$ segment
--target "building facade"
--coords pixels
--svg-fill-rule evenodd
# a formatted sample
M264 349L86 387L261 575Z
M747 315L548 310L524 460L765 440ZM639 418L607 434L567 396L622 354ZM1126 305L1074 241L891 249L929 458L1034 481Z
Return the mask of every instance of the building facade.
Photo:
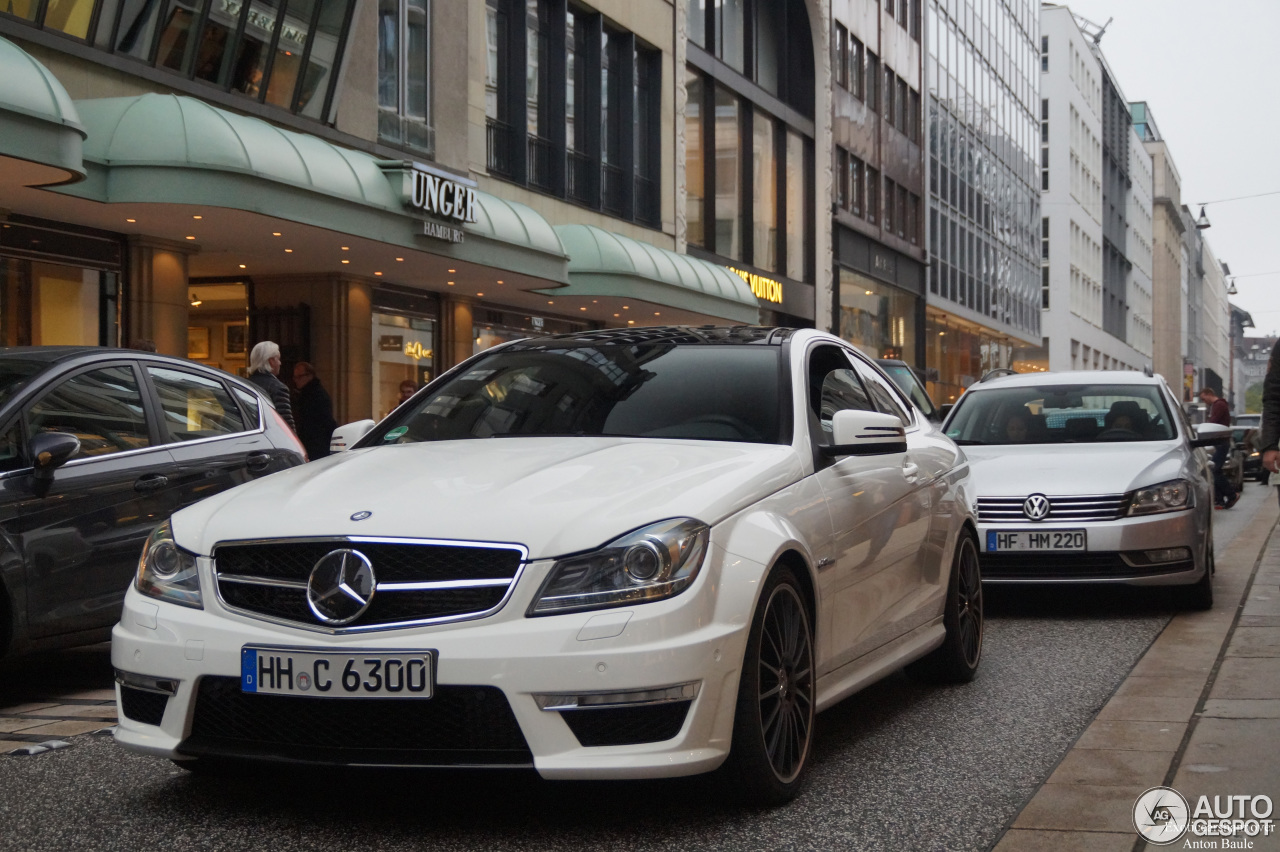
M834 196L832 200L833 282L832 330L874 357L900 359L918 367L925 366L924 335L927 255L924 232L923 27L922 0L890 0L884 3L862 0L832 0L832 160Z
M1182 217L1179 174L1147 102L1130 102L1129 107L1134 127L1152 163L1152 362L1154 370L1164 377L1172 388L1182 388L1184 401L1190 401L1185 345L1187 276L1184 264L1184 237L1187 227Z
M1030 368L1061 370L1098 369L1141 369L1150 361L1150 160L1137 138L1117 84L1093 39L1085 35L1068 7L1045 4L1041 12L1041 48L1042 324L1046 334L1044 360Z
M950 402L989 369L1010 366L1042 346L1040 248L1039 3L1032 0L1005 0L976 4L929 0L927 8L925 69L929 202L928 243L930 264L924 333L930 392L938 403Z
M68 3L9 3L0 12L0 187L0 285L7 344L76 343L118 345L148 338L163 351L242 373L249 347L262 338L279 341L288 360L310 360L333 395L340 421L386 414L402 381L423 382L480 350L513 337L588 328L680 323L831 324L829 9L821 0L711 4L694 0L567 2L560 0L378 0L308 0L279 4L196 1L135 4L82 0Z

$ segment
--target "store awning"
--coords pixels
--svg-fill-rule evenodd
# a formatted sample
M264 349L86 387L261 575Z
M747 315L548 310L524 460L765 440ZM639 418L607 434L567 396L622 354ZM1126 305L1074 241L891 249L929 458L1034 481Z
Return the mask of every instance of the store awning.
M46 67L12 42L0 37L0 134L0 186L42 186L80 181L85 174L82 158L82 146L85 136L74 103L62 85Z
M726 268L701 259L659 248L594 226L574 224L557 226L555 230L569 258L569 286L553 292L558 297L576 296L629 298L741 323L759 323L759 302L744 279Z
M560 283L567 282L567 259L550 225L530 208L476 191L476 222L458 225L466 236L460 244L423 238L424 220L407 207L401 191L403 169L412 164L383 161L368 153L341 147L314 136L282 129L267 122L217 108L197 99L172 95L148 94L134 97L87 100L75 103L89 135L83 147L88 180L64 192L107 203L167 203L209 206L242 210L515 272Z

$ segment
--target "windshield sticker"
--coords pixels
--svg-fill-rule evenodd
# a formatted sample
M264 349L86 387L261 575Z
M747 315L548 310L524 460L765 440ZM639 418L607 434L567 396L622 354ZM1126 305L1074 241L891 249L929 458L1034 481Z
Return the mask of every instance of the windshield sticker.
M383 441L385 442L394 441L404 435L408 430L408 426L400 426L388 431L384 436Z

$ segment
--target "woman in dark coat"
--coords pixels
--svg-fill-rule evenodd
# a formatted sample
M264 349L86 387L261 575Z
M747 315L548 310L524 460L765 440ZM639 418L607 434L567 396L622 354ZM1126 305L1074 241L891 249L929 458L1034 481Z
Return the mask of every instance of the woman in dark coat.
M261 341L250 351L248 380L259 387L273 404L277 412L289 427L296 433L297 429L293 420L290 393L287 387L277 376L281 364L280 347L272 341Z
M299 392L296 419L298 436L305 448L309 459L314 461L329 454L332 434L337 425L333 414L331 398L320 382L312 365L306 361L295 364L293 371L294 384Z

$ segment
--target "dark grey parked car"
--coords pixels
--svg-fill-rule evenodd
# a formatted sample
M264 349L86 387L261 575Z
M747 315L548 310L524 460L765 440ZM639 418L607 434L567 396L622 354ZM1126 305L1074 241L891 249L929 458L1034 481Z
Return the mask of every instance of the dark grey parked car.
M0 349L0 656L99 641L109 637L148 534L174 511L231 487L304 462L302 447L255 386L222 372L179 359L139 351L86 347L20 347Z

